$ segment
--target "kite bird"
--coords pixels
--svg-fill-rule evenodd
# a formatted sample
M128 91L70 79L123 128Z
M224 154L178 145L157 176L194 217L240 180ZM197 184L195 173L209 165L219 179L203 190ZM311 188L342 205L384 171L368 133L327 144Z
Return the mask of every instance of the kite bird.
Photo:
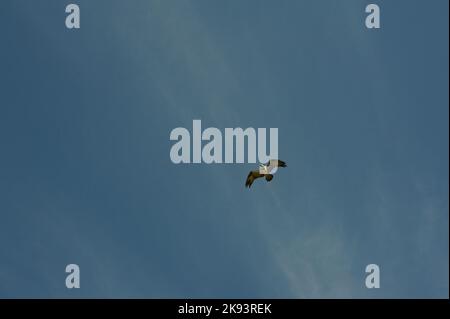
M255 179L262 177L265 177L266 181L269 182L273 179L273 175L276 171L278 167L287 167L286 163L284 161L278 160L271 160L265 164L260 164L260 166L259 170L250 171L250 172L247 177L245 185L246 187L250 188Z

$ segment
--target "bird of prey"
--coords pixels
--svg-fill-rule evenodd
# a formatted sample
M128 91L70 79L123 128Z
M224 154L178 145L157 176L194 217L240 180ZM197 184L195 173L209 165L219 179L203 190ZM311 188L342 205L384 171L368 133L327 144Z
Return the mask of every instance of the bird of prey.
M250 188L255 179L262 177L265 177L266 181L269 182L273 179L273 175L276 171L278 167L287 167L286 163L284 161L278 160L268 160L270 161L265 164L260 164L260 166L259 170L250 171L247 177L245 185L246 187Z

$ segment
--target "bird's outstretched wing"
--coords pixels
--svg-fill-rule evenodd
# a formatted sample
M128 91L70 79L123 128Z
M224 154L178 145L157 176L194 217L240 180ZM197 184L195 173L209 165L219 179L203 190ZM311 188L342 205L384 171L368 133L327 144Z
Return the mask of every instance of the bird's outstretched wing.
M265 165L269 167L287 167L286 163L284 161L275 159L271 159L273 160L269 160Z
M265 176L262 174L260 174L258 170L253 170L255 171L250 171L247 177L245 185L246 187L250 188L254 180L256 179Z
M271 173L275 173L277 171L278 167L287 167L286 163L284 161L275 159L271 159L273 160L268 160L270 161L266 163L267 171Z
M283 161L282 160L278 160L277 164L279 168L280 167L287 167L286 163Z

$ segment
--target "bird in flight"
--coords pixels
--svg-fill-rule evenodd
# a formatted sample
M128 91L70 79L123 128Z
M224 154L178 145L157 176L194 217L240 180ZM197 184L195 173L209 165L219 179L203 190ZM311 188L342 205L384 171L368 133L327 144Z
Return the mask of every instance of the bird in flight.
M260 164L260 166L259 170L256 170L250 171L247 177L245 185L246 187L250 188L255 179L262 177L265 177L266 181L269 182L273 179L273 175L276 171L278 167L287 167L286 163L284 161L278 160L268 160L270 161L265 164Z

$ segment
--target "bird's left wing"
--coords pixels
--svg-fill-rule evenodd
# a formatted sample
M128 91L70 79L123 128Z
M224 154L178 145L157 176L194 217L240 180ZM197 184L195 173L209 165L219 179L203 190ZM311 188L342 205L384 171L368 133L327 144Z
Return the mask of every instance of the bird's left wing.
M260 172L255 170L256 171L250 171L247 177L245 186L250 188L254 180L258 178L263 176Z

